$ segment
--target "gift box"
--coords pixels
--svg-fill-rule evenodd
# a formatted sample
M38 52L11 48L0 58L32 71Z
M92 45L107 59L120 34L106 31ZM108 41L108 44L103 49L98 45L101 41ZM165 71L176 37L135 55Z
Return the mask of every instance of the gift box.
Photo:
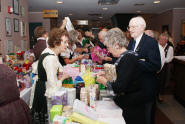
M66 90L64 91L57 91L55 94L55 96L52 96L51 99L51 104L54 105L67 105L67 91Z
M68 119L68 118L61 116L56 115L53 120L53 124L65 124Z
M55 116L56 115L62 115L62 107L64 106L60 105L56 105L52 106L52 107L50 111L50 119L51 123L52 123Z

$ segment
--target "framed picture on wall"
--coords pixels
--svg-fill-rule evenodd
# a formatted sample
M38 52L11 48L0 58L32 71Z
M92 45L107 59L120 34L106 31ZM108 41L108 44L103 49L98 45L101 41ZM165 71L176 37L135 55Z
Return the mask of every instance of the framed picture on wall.
M13 6L13 13L19 15L19 0L12 0Z
M6 45L6 52L7 54L12 53L13 53L14 49L13 48L13 41L11 40L7 40Z
M25 30L26 32L26 26L24 21L20 21L20 33L22 37L26 36L25 33L26 35Z
M1 0L0 1L0 13L1 11Z
M25 50L26 52L27 48L26 40L21 40L21 48L24 52Z
M14 32L19 32L19 20L14 18Z
M20 6L20 13L22 19L25 15L25 11L24 6Z
M12 28L10 27L12 27L11 23L11 19L9 18L5 18L5 30L6 36L11 36L12 34Z

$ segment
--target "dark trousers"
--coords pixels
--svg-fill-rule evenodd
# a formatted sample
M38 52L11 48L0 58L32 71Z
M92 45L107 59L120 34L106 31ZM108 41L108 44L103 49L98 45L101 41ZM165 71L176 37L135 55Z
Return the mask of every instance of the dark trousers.
M154 101L150 102L149 102L145 104L145 114L146 124L155 124L155 120L156 106L156 102Z
M144 105L140 105L138 106L127 106L124 110L123 108L123 113L122 113L124 120L125 120L126 124L145 124L145 113L144 109L145 111L145 107Z

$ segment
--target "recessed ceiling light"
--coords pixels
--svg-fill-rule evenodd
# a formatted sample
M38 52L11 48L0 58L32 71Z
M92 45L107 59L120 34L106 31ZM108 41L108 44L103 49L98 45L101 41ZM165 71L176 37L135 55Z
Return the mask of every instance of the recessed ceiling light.
M157 0L152 3L156 4L161 3L159 2L161 1Z
M71 16L72 16L72 13L67 14Z
M138 10L137 12L136 10L136 13L140 13L142 12Z
M63 4L63 0L57 0L56 3L59 4Z
M104 17L99 17L101 19Z
M101 8L104 10L108 10L108 8Z

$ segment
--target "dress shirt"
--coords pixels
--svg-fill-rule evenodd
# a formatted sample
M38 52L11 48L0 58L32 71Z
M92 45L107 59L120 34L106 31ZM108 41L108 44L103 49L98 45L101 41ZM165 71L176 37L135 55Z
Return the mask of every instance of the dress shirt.
M136 41L135 45L134 52L138 46L141 39L143 35L143 32L142 34L134 40Z
M164 48L159 44L158 44L161 58L161 70L164 65L165 61L165 55Z
M167 51L167 56L165 58L165 63L168 63L172 61L174 56L174 51L172 46L169 46L169 47ZM167 43L164 48L164 50L167 46Z

